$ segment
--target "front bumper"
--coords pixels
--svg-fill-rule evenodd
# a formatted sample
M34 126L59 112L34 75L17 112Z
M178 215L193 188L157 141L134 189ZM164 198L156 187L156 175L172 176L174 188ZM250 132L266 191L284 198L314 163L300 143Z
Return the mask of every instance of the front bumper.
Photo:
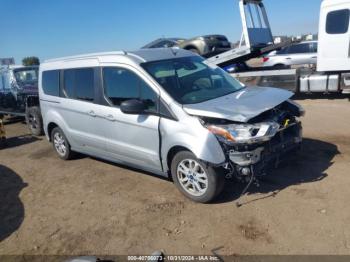
M249 174L253 172L255 176L260 176L265 174L268 168L274 164L275 167L282 158L290 152L300 148L302 141L302 127L299 121L288 127L280 130L270 141L259 144L237 146L234 148L229 148L227 153L230 163L233 168L236 175L240 176Z

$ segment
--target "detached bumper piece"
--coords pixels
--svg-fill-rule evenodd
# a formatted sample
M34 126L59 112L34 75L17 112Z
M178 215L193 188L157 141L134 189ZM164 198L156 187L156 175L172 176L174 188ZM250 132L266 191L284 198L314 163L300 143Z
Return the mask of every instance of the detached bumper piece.
M281 159L290 152L300 148L302 140L302 128L300 123L296 122L287 127L280 130L270 141L255 145L242 145L230 150L228 154L231 163L235 170L236 175L239 177L252 175L253 172L255 176L261 176L265 174L267 169L272 166L277 167Z

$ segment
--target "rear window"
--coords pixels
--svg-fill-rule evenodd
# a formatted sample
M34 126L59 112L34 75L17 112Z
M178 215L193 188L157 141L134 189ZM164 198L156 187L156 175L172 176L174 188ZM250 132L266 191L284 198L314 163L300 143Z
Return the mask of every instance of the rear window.
M64 71L64 91L65 95L69 98L87 101L94 101L94 68L84 68L82 69L70 69Z
M329 34L343 34L348 32L349 25L350 11L349 9L345 9L341 10L333 11L329 13L328 13L326 21L326 32Z
M57 96L59 96L59 72L58 70L55 70L51 71L44 71L42 77L42 84L43 90L46 95Z

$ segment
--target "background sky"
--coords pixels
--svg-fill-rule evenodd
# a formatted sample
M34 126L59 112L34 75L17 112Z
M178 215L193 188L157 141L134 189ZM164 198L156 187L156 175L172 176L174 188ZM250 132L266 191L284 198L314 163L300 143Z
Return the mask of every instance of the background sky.
M239 40L242 29L238 7L238 0L0 0L0 16L1 22L0 33L0 57L14 57L17 63L21 63L22 58L26 56L37 56L42 60L57 57L92 52L119 50L134 50L159 37L189 37L206 34L224 34L233 42ZM321 0L264 0L267 9L272 29L274 35L296 35L306 33L317 33L319 12Z

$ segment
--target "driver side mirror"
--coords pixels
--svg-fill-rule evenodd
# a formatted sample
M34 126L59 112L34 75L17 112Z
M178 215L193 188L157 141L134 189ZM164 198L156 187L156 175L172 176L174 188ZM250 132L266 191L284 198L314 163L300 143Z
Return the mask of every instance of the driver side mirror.
M127 114L131 114L136 115L143 114L147 108L145 103L143 101L136 99L130 99L132 100L127 100L121 103L120 108L123 113Z

